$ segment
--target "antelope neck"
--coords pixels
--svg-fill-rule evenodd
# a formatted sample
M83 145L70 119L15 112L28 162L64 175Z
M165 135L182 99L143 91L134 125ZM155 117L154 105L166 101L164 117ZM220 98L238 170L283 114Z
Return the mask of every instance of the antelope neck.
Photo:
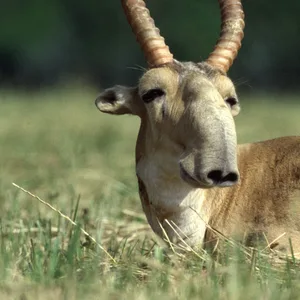
M209 191L208 189L193 188L182 180L179 174L179 170L171 170L170 166L178 166L178 162L170 162L167 157L162 157L159 152L155 152L149 160L145 155L138 159L136 168L140 191L140 195L143 208L149 223L152 228L161 238L165 238L165 234L162 229L167 233L169 239L175 243L179 242L182 237L190 246L201 246L203 242L206 229L206 225L208 222L211 209L210 205L210 201L206 201Z

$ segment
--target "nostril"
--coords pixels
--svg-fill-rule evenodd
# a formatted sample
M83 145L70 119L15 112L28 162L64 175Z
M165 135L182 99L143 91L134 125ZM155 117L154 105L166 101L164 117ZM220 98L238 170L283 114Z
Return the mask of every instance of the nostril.
M239 177L238 173L236 172L230 172L225 175L224 176L224 172L221 170L211 170L207 175L207 179L211 180L213 184L221 184L223 187L224 183L226 186L237 182Z
M233 182L233 183L238 181L238 177L239 177L237 173L233 172L231 172L227 174L222 180L222 182Z
M220 170L212 170L214 171L210 171L207 175L207 178L213 181L213 183L219 183L223 181L223 172Z

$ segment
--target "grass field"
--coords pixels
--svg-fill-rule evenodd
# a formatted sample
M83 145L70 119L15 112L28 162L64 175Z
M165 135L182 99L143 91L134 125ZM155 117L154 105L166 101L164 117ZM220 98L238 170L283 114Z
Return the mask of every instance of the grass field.
M0 299L56 299L191 299L300 299L299 266L297 261L283 260L280 265L274 265L272 258L266 254L228 245L228 253L221 265L204 253L190 253L179 255L164 247L149 229L141 209L134 169L134 149L139 123L137 118L128 116L116 117L102 114L94 107L95 90L86 88L78 89L60 88L33 93L2 90L0 94L0 227ZM242 112L236 119L239 142L247 142L285 135L300 135L300 94L291 96L279 95L241 96ZM94 244L67 221L49 208L12 185L13 181L51 204L73 219L90 233L97 240L99 245ZM106 249L113 260L99 247L100 244Z

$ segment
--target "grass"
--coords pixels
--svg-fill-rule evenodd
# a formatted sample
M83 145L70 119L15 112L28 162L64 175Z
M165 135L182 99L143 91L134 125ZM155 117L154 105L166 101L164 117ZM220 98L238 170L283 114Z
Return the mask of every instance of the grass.
M190 299L297 299L300 291L298 262L293 260L282 260L280 265L275 265L272 256L228 243L221 265L204 253L176 254L162 244L150 230L141 209L134 169L134 147L139 124L138 119L129 116L115 117L102 114L95 109L93 101L97 92L89 88L76 89L58 88L34 93L2 90L0 94L0 228L0 299L56 299ZM242 112L236 119L239 142L246 142L271 138L282 135L300 135L300 105L297 95L258 95L253 97L241 96ZM14 186L13 181L60 210L89 233L112 256L113 260L75 226L52 210Z

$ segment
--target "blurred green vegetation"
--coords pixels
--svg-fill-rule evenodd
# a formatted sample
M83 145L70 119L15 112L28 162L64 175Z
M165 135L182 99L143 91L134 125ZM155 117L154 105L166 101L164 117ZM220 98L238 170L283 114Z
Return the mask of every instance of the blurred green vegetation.
M28 86L38 86L42 84L52 84L62 80L72 80L80 78L103 88L117 83L124 84L135 84L140 74L136 67L145 65L144 58L126 21L119 1L104 1L54 0L50 1L36 0L2 0L0 4L0 82L7 84L22 84ZM245 37L241 51L230 73L231 77L239 84L239 89L249 91L261 89L277 90L281 89L298 89L300 75L300 42L299 38L300 24L298 13L300 9L300 1L258 1L242 0L246 16ZM217 0L160 1L159 0L146 1L152 15L171 49L177 59L198 61L205 59L213 47L219 34L220 20Z

